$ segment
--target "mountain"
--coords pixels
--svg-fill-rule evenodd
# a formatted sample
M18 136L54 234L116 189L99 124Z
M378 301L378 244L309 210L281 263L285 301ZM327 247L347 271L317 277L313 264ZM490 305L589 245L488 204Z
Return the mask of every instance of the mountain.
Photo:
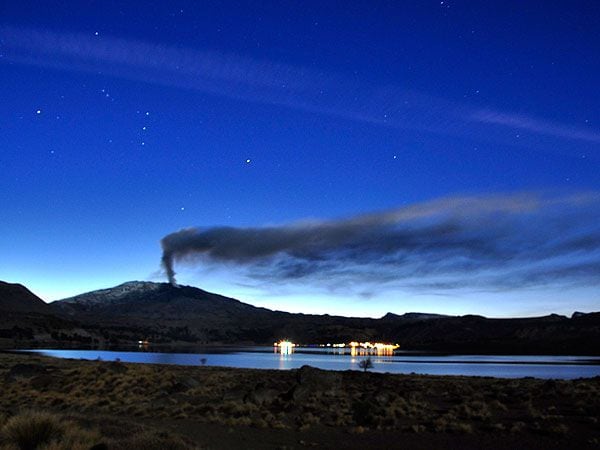
M168 283L159 283L131 281L112 288L93 291L52 303L51 307L56 310L65 312L71 315L91 315L95 318L100 318L114 320L124 316L141 320L175 320L199 318L208 319L225 319L241 314L251 314L261 312L273 312L263 308L258 308L240 301L204 291L194 287L187 286L175 287Z
M122 342L144 339L160 343L244 343L269 344L284 337L303 343L317 343L380 340L400 343L404 349L435 351L475 353L544 353L597 354L600 350L600 314L578 314L571 318L555 315L533 318L511 319L493 319L472 315L458 317L414 312L401 315L389 313L379 319L322 315L294 314L260 308L190 286L175 287L168 283L128 282L113 288L88 293L53 303L52 307L57 313L81 320L88 328L95 328L108 338Z
M308 342L316 342L323 339L342 341L356 339L356 336L372 339L375 333L364 326L375 320L322 315L293 314L257 307L226 297L189 286L176 287L168 283L155 283L134 281L125 283L114 288L95 291L52 303L51 307L56 314L77 319L89 326L114 331L119 330L122 338L129 333L131 339L149 339L154 342L166 342L175 341L207 343L271 343L282 338L286 338ZM134 332L125 333L126 328Z
M83 329L77 321L70 320L57 316L50 305L46 303L21 284L17 284L0 281L0 313L1 317L0 326L0 347L28 347L43 343L56 343L62 337L71 342L91 343L93 338L87 331Z
M34 294L21 284L11 283L0 281L0 311L5 312L32 312L39 313L48 312L49 306L45 302Z
M12 312L12 317L18 319L19 339L30 339L28 345L73 345L128 346L145 339L156 345L242 344L269 344L284 337L299 343L321 344L353 341L377 341L398 342L404 350L465 353L536 354L600 354L600 313L577 313L570 318L554 314L542 317L509 319L492 319L475 315L451 316L413 312L400 315L389 313L379 319L323 315L295 314L256 307L237 300L188 286L175 287L170 284L133 281L111 288L90 292L42 306L31 298L32 294L24 288L4 288L13 292L10 301L0 299L7 305L33 305L30 312ZM0 325L0 337L15 337L15 328L3 321ZM33 311L38 306L41 312Z
M434 319L445 318L452 317L447 315L426 313L421 313L411 312L400 315L394 314L389 312L381 318L382 320L389 321L395 321L399 320L408 321L416 321Z
M572 318L553 314L541 317L506 319L493 319L472 315L406 322L397 322L395 328L388 331L399 337L404 347L445 352L516 354L567 354L596 355L600 354L600 313L591 313Z

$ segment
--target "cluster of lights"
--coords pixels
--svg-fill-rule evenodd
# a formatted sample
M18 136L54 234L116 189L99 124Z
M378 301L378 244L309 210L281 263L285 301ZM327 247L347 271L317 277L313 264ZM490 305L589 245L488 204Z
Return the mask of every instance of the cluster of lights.
M335 343L321 344L320 347L325 347L342 348L349 347L354 349L359 347L365 349L369 350L371 349L385 351L392 351L400 347L399 344L387 344L378 342L374 343L368 342L361 342L353 341L347 344L343 343Z
M348 345L353 348L360 347L366 349L372 349L384 351L397 349L400 346L397 344L387 344L376 342L378 343L364 342L360 342L353 341Z
M353 341L347 344L343 343L336 343L320 344L320 347L328 347L341 349L346 348L350 348L351 354L355 355L359 352L375 352L378 354L392 354L394 350L400 348L399 344L389 344L378 342L373 343L369 342L361 342ZM287 340L282 340L273 344L275 352L283 354L289 354L293 353L296 346L296 344Z
M279 350L280 353L284 354L288 354L292 353L295 346L297 345L292 342L283 340L285 341L274 342L274 347Z

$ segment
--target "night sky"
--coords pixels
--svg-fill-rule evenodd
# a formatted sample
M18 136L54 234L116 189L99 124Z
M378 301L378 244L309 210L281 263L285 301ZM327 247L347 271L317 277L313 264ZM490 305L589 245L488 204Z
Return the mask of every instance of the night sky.
M166 281L170 263L179 284L188 284L265 307L293 311L369 316L411 311L498 316L525 316L600 309L600 2L451 1L404 2L223 2L3 1L0 6L0 279L24 284L48 301L133 280Z

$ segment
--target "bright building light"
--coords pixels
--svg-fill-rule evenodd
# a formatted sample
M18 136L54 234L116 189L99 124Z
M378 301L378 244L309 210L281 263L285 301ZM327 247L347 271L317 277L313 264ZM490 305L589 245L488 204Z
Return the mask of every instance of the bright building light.
M274 343L274 346L278 348L280 353L283 354L288 354L292 353L294 348L297 345L290 341L283 340L278 342Z

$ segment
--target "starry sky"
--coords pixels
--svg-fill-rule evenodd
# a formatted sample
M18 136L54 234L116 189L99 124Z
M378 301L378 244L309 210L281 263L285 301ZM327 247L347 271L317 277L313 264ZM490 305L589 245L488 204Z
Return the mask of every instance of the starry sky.
M0 4L0 279L22 283L48 301L133 280L174 281L231 296L256 305L296 312L370 316L414 311L506 317L600 310L600 3L594 2L453 1L207 2L23 1Z

